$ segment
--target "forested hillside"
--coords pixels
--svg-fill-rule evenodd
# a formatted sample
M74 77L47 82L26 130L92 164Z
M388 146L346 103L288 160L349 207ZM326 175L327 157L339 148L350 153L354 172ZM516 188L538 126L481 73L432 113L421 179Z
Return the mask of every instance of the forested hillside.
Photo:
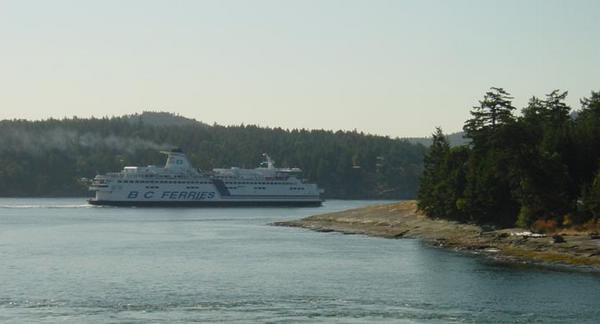
M267 152L276 160L278 166L301 167L304 171L304 177L324 188L326 198L415 198L425 147L402 140L353 132L313 130L286 130L279 128L264 128L253 126L210 126L187 118L161 113L143 113L145 114L113 118L71 119L37 121L9 120L0 121L0 196L64 196L87 195L86 186L79 180L83 177L91 178L98 173L118 170L127 165L162 165L165 157L157 151L174 147L182 148L195 166L204 169L233 166L253 168L260 163L262 153ZM165 118L169 119L164 124L159 121Z
M517 117L509 92L499 88L492 88L471 112L472 118L466 121L463 129L471 143L465 146L451 147L440 129L436 130L431 148L425 159L423 176L419 193L419 207L431 216L471 222L527 227L533 225L553 227L563 225L581 224L590 220L596 221L600 216L600 92L592 92L590 97L581 100L581 108L575 114L565 102L567 92L554 91L541 98L533 97Z

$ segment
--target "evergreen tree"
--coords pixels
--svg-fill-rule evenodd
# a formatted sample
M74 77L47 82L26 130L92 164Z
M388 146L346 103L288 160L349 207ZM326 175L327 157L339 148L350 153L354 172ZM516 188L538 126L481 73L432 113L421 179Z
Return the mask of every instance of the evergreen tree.
M519 183L514 193L521 206L519 214L518 225L527 226L537 219L544 218L552 218L560 221L562 216L572 209L575 203L577 190L571 178L570 171L577 167L574 163L574 149L571 136L572 124L569 114L571 109L564 103L567 93L554 90L543 101L535 97L530 99L528 106L523 109L523 117L519 120L528 133L527 140L518 141L523 147L518 156Z
M579 187L586 187L590 185L591 181L599 167L600 153L600 91L596 92L592 91L591 96L581 100L582 109L579 112L575 124L575 128L574 132L576 140L576 167L574 171L574 180Z
M474 107L471 111L472 118L466 121L464 128L467 137L471 138L472 152L469 157L466 170L466 183L463 204L463 209L466 216L470 221L480 223L496 223L505 225L514 222L515 204L511 196L512 189L514 157L515 143L511 138L517 137L520 129L514 125L516 120L513 114L512 97L504 89L492 87L485 95L479 106Z
M584 190L583 198L583 202L585 210L590 213L592 217L596 218L600 218L600 170L598 170L590 186Z
M475 106L471 111L472 118L466 121L464 128L467 137L472 139L475 145L484 146L486 141L493 139L494 133L500 126L514 122L513 110L516 108L512 104L513 97L502 88L492 87L490 91L486 92L483 100L479 101L479 106Z
M445 198L446 188L445 180L446 176L445 171L445 165L449 154L450 148L447 138L445 137L441 128L437 127L432 135L433 140L428 152L424 158L423 174L421 178L418 194L418 207L430 216L439 217L444 217L447 215L442 202Z

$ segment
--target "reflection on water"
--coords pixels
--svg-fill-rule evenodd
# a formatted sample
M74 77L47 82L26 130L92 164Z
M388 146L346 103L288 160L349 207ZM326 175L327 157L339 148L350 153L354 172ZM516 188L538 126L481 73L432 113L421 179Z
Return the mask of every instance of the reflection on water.
M0 322L113 322L117 321L156 322L216 321L249 322L406 322L596 322L599 317L600 277L593 274L561 272L494 264L485 260L443 250L428 248L414 240L392 240L332 233L318 233L300 229L266 226L272 221L361 206L374 202L358 201L328 201L323 208L242 208L200 209L89 208L81 199L0 199Z

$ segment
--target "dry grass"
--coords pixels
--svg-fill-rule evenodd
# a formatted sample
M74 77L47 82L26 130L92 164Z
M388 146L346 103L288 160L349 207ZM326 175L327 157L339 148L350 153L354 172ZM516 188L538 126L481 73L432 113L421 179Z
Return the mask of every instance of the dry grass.
M554 220L549 220L539 219L533 223L531 227L534 232L539 233L547 234L554 233L558 230L558 223Z

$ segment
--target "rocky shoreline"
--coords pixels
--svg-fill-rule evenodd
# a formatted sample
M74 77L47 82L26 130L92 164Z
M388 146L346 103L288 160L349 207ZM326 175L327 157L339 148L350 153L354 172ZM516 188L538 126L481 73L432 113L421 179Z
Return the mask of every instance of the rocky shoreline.
M600 272L600 239L591 238L588 233L578 232L561 233L559 240L543 235L533 235L529 232L517 228L497 230L483 228L479 226L438 219L432 219L418 212L415 201L407 201L397 203L371 206L332 213L317 215L298 220L285 221L273 223L273 225L280 226L300 227L323 232L338 232L348 234L360 234L388 238L416 238L434 246L482 254L502 262L537 264L541 265L589 271Z

